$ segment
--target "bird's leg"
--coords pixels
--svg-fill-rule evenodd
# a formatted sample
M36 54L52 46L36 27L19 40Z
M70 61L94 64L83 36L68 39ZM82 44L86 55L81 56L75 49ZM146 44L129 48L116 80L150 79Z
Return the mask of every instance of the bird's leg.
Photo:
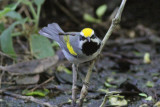
M76 106L77 90L77 86L76 85L77 79L78 65L76 64L72 64L72 72L73 78L72 82L73 80L72 87L72 105L73 107Z

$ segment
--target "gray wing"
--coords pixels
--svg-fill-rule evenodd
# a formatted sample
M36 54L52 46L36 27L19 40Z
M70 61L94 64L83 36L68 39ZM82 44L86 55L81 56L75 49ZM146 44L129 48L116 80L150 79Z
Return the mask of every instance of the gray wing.
M39 34L49 38L56 41L62 49L67 50L65 51L69 52L67 48L64 39L63 41L63 36L59 36L59 33L65 33L60 27L57 23L51 23L53 24L48 24L48 26L47 27L43 27L39 32Z
M39 31L40 35L46 36L47 37L58 42L60 41L59 33L64 33L64 32L59 26L57 23L51 23L53 24L48 24L48 26L46 27L44 27Z
M70 36L70 40L69 38L70 43L74 50L77 54L77 57L81 57L82 53L81 47L79 45L79 36L80 36L79 32L76 32L76 36Z

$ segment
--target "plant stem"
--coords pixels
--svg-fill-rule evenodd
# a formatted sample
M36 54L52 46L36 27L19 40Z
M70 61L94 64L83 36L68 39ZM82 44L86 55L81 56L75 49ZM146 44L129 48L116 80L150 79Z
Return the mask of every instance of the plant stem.
M41 5L38 5L37 9L37 13L35 21L35 28L37 29L39 25L39 20L41 8Z
M24 32L14 32L16 33L12 33L11 36L14 37L19 36L24 34Z
M12 10L15 10L20 3L22 1L18 0L16 4L15 4L13 8L12 6Z
M102 103L101 103L100 107L104 107L106 103L107 99L108 96L106 94L105 96Z
M33 16L35 20L37 16L34 8L33 7L32 2L31 4L30 2L29 7L31 10L32 16L33 14Z
M85 78L85 80L83 86L81 90L79 101L79 107L81 107L83 105L83 101L86 96L88 92L88 86L90 78L92 73L92 69L94 66L96 60L93 60L90 66L89 67L87 74Z
M106 94L103 100L103 101L100 106L100 107L104 107L106 103L107 99L107 97L111 96L115 94L120 94L122 92L118 91L113 91L106 93Z
M73 77L72 90L72 105L73 107L76 106L77 90L77 85L76 87L77 77L78 65L74 64L72 64L72 71L73 75L72 73Z
M33 7L32 3L28 3L30 4L28 5L30 9L33 16L33 19L35 23L35 27L34 32L37 28L38 24L37 19L37 15L34 8Z

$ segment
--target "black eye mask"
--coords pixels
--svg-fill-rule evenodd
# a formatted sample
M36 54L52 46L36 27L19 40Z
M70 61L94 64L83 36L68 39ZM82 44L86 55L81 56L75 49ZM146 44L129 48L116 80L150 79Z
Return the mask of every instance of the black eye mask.
M80 35L80 40L85 40L86 38L84 36ZM91 39L95 39L96 37L95 33L94 35L91 36Z
M80 40L85 40L86 38L85 37L80 35Z
M96 37L95 33L94 35L91 36L92 39L95 39Z

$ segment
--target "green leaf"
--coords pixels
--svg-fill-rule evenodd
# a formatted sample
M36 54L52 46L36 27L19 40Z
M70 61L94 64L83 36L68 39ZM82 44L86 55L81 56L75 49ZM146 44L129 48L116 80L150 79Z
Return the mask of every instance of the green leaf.
M51 56L55 55L54 54L54 50L53 52L52 46L50 42L46 37L36 34L32 34L30 40L30 45L32 54L38 59L39 59Z
M155 103L154 107L160 107L160 101L159 101Z
M35 4L38 6L42 5L44 2L44 0L34 0Z
M147 99L147 95L144 93L139 93L139 96L146 97Z
M16 54L14 50L13 45L11 34L13 29L14 29L14 25L11 25L9 28L3 31L0 37L1 48L3 52L14 57L15 55L16 57Z
M112 87L112 85L106 82L105 81L105 86L108 87Z
M33 91L25 90L21 93L24 94L27 96L36 96L45 97L49 92L49 90L47 89L42 90L44 91L39 90Z
M83 15L83 19L88 22L95 23L100 23L102 21L99 19L97 19L86 13Z
M28 0L19 0L24 4L28 5L32 4L32 2Z
M11 34L13 30L16 25L24 23L26 20L27 19L22 19L24 20L20 20L15 22L11 25L10 26L8 29L4 30L0 36L0 44L2 45L0 45L3 52L13 57L17 56L16 55L16 54L13 47L12 37Z
M103 16L107 9L107 5L105 4L100 6L99 6L96 11L96 15L100 18Z
M14 4L14 3L7 6L2 10L0 12L0 19L4 16L9 12L16 9L20 2L19 0L18 2Z
M151 53L146 52L144 55L143 61L146 65L147 64L151 63L150 54Z
M152 96L150 96L146 98L144 99L150 101L152 100Z
M146 86L150 88L154 87L154 83L150 81L147 81Z
M64 71L68 74L72 74L72 71L71 71L67 68L64 66L58 66L57 70L60 71Z
M11 18L19 20L23 18L22 17L20 14L15 11L12 11L8 12L5 16L11 17Z
M114 106L126 106L128 104L127 100L124 99L124 96L110 96L109 99L110 104Z
M4 9L0 11L0 19L4 16L6 16L4 15L11 11L11 8L6 7L5 9L4 7Z
M10 4L5 7L10 8L12 9L10 10L15 10L20 3L21 1L22 0L18 0L17 2Z
M5 29L3 21L1 24L0 22L0 33L4 31Z
M109 93L109 90L107 89L98 89L98 91L105 93Z
M114 88L118 87L117 86L109 84L110 83L105 82L105 86L108 88L112 87Z

